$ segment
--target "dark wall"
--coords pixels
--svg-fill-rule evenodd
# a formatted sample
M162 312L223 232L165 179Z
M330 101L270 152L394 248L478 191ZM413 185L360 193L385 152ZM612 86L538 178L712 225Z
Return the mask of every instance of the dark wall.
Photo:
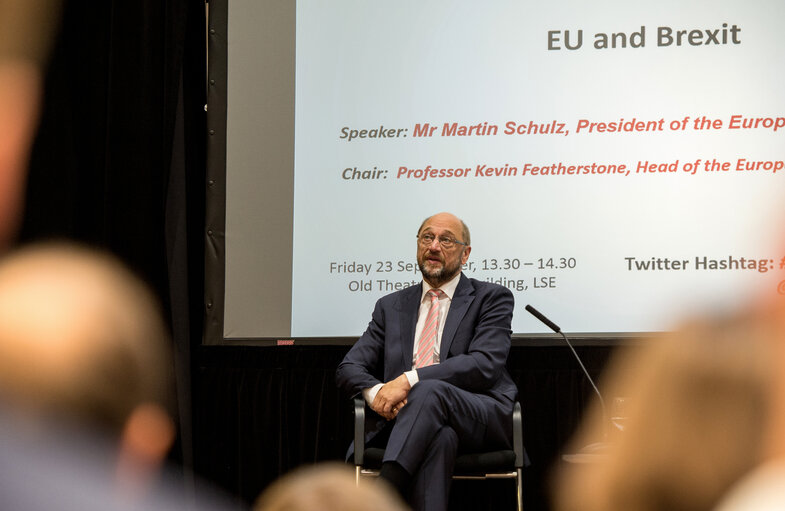
M174 458L191 461L190 413L190 349L200 343L204 268L203 246L206 124L204 108L206 101L205 9L204 0L108 0L104 1L64 0L58 33L47 66L41 118L30 161L20 243L52 239L74 240L104 249L118 256L155 290L172 330L178 400L176 413L181 420L180 441Z
M348 349L344 346L295 346L274 347L203 347L199 349L194 377L195 467L199 475L216 483L245 502L252 502L264 487L280 475L300 465L317 461L342 459L351 440L352 418L349 399L338 391L334 382L335 369ZM518 386L524 417L524 442L533 463L524 473L524 508L534 511L547 509L547 475L577 424L583 407L594 395L568 347L554 346L513 346L508 365L511 375ZM513 483L509 481L460 481L453 486L453 509L514 509ZM590 372L598 375L612 351L611 346L576 347Z

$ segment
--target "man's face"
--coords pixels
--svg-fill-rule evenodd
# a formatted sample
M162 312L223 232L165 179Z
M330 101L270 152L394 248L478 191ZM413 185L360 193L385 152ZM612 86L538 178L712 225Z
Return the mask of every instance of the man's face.
M454 216L447 214L438 214L427 220L418 234L421 235L429 233L436 237L431 244L426 246L421 244L418 237L417 254L417 262L425 280L433 287L438 287L452 279L460 270L462 265L468 260L471 248L460 244L456 243L449 249L444 249L438 241L440 236L451 238L463 242L461 222Z

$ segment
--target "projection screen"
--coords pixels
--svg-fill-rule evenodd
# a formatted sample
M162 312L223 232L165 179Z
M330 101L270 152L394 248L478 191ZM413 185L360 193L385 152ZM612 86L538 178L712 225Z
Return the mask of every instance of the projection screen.
M210 1L210 69L206 311L208 322L206 342L277 340L318 343L361 335L380 296L421 281L415 255L417 226L430 214L450 210L471 228L472 250L465 275L509 287L516 297L515 335L540 335L547 330L522 309L531 303L572 334L610 336L666 330L687 313L728 310L747 301L785 293L785 239L781 198L785 195L785 45L781 28L785 5L777 1L546 2L494 1Z

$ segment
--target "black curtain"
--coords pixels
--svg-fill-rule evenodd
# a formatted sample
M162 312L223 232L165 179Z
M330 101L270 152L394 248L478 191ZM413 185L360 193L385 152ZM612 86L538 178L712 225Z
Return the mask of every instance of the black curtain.
M195 436L197 472L246 504L252 503L262 490L279 476L301 465L326 460L342 460L352 438L351 400L335 386L335 369L349 348L344 346L294 346L273 347L202 346L195 351ZM533 465L524 470L524 509L542 511L549 510L548 486L551 469L562 463L560 456L575 428L588 401L594 398L593 391L569 349L560 342L551 346L513 345L508 362L510 373L518 388L523 411L524 441ZM494 481L464 481L453 485L450 509L456 511L515 509L512 480ZM597 378L615 348L611 344L594 346L580 346L576 348L590 372Z
M123 260L156 290L173 330L179 418L181 426L179 456L187 463L192 459L190 373L192 344L198 343L201 330L203 190L205 171L205 2L197 0L173 0L99 1L73 0L64 2L60 29L48 64L41 121L30 162L26 200L20 243L52 238L74 240L107 249Z

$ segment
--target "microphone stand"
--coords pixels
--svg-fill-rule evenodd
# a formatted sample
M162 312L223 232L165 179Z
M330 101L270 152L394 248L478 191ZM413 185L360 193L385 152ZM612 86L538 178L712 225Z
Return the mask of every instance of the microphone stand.
M525 309L543 323L556 333L561 335L563 339L570 349L574 357L577 361L585 376L591 385L599 401L602 415L602 441L590 444L580 449L579 454L600 454L608 448L608 418L606 406L602 395L573 346L565 334L560 330L562 329L530 305L526 305Z

